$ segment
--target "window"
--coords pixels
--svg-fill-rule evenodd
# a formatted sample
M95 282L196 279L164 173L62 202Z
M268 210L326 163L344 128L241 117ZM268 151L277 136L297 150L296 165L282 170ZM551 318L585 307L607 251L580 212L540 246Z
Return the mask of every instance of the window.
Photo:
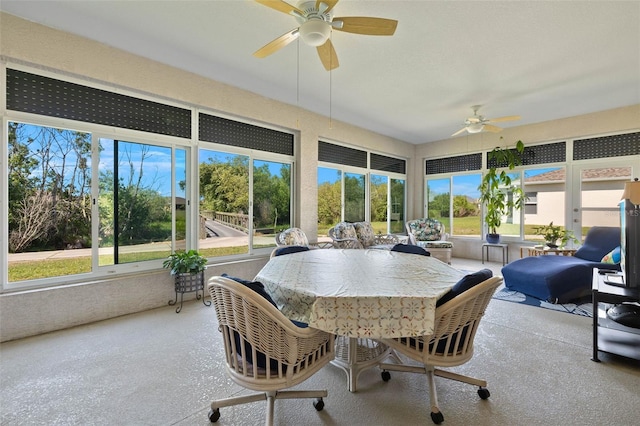
M247 155L237 154L202 148L199 152L200 210L201 227L199 246L203 254L209 257L249 253L249 246L253 248L273 247L275 243L275 233L291 226L291 163L252 159ZM252 163L253 181L251 187L249 171Z
M404 233L406 197L406 160L391 157L321 141L319 141L318 160L328 164L318 167L318 235L325 235L328 228L341 221L355 222L362 221L370 221L375 231L382 233Z
M90 134L72 130L13 122L8 122L8 282L14 282L90 272L92 267L91 256L92 237L91 232L92 213L91 208L91 178L92 170Z
M442 222L445 226L445 230L448 234L451 229L450 213L451 205L451 178L444 178L442 179L431 179L426 182L426 194L425 198L427 201L427 217Z
M385 233L403 233L405 220L404 208L405 204L405 179L397 179L382 175L372 174L370 178L370 214L372 226L376 232Z
M186 199L186 149L150 144L102 138L93 143L91 133L33 124L8 122L9 136L8 282L34 282L39 284L38 280L95 272L104 267L165 258L175 248L184 247L187 228ZM98 144L92 151L92 143Z
M345 173L344 186L344 220L350 222L364 221L366 219L365 210L365 200L366 196L365 191L365 175L356 173Z
M111 265L166 258L172 252L173 228L176 221L176 240L181 242L181 246L185 247L186 225L185 207L186 167L184 150L177 150L180 154L180 161L172 158L172 148L139 143L107 139L100 139L99 194L98 198L99 216L99 245L101 252L99 259L99 266ZM181 180L176 186L172 185L171 172L173 163ZM172 197L174 189L181 192ZM181 221L175 218L179 214Z
M566 167L548 167L546 168L537 168L527 169L522 172L524 176L524 189L527 199L525 202L524 221L525 225L524 230L524 239L532 241L543 242L542 236L536 235L534 228L538 226L547 225L553 222L554 225L565 226L566 202L566 191L565 187L566 179Z
M521 185L527 197L523 211L513 210L503 217L498 232L503 236L538 242L543 239L535 234L534 227L551 223L570 228L577 237L585 235L588 228L597 224L604 226L619 226L617 203L624 183L634 177L633 170L638 167L640 148L640 133L630 133L574 140L572 144L563 141L525 147L522 165L513 170L504 170L516 185ZM425 210L427 215L451 225L446 228L453 235L481 236L482 215L480 205L475 215L472 210L472 201L478 197L477 187L482 179L480 174L468 174L474 170L482 171L482 153L425 160ZM594 161L606 158L606 164ZM567 177L567 170L571 170L571 176ZM567 158L573 158L572 162L567 163Z
M477 189L481 181L481 174L457 175L452 177L453 198L452 202L453 206L451 214L452 218L452 223L449 231L452 235L463 236L480 236L481 225L482 221L480 207L478 203L479 194Z

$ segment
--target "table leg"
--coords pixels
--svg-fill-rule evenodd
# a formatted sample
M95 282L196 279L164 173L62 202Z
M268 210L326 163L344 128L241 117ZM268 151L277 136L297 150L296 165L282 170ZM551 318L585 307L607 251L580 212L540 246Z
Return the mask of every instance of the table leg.
M336 340L336 354L335 359L331 361L331 364L340 368L347 374L347 384L350 392L357 392L357 381L361 372L378 365L382 361L390 354L390 348L386 345L373 339L338 336Z

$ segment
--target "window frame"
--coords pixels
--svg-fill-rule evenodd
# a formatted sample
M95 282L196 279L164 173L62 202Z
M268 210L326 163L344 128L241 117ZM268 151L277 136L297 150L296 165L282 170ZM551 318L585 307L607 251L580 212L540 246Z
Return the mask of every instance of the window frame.
M296 201L296 154L299 144L299 135L292 130L210 111L157 96L152 96L106 84L61 75L57 73L14 64L6 64L0 68L0 72L3 82L8 68L105 91L188 110L191 116L191 135L187 138L124 128L14 110L6 109L6 90L1 91L0 100L3 107L0 134L3 143L0 149L0 171L3 175L0 179L0 186L2 190L0 216L4 227L8 227L8 181L7 176L8 140L8 122L15 122L80 132L91 134L91 203L91 231L92 239L90 272L73 275L8 282L8 238L0 239L0 263L5 266L0 274L0 293L36 289L52 288L65 285L86 284L111 277L157 270L162 268L163 259L99 266L97 237L99 232L98 198L99 174L99 152L98 143L101 138L170 148L172 156L171 173L172 197L172 235L171 239L172 251L176 249L175 198L175 155L177 150L185 150L187 188L185 192L187 222L185 235L187 248L198 248L199 223L196 219L199 213L199 203L193 204L199 198L199 185L198 154L200 146L204 145L216 150L250 156L250 166L249 170L250 188L249 201L253 205L253 160L267 161L290 164L290 222L295 223L297 218ZM293 139L293 155L288 155L213 143L198 140L199 112L290 134ZM269 254L272 248L254 248L251 234L248 254L209 258L209 263L213 264L258 255Z

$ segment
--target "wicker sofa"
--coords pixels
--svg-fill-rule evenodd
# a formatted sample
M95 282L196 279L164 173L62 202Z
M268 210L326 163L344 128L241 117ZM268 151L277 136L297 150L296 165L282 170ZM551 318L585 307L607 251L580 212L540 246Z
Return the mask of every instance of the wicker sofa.
M354 223L346 222L341 222L337 224L328 231L329 235L332 239L335 246L339 248L364 249L391 249L396 243L400 242L398 236L391 234L376 234L370 222L363 221Z

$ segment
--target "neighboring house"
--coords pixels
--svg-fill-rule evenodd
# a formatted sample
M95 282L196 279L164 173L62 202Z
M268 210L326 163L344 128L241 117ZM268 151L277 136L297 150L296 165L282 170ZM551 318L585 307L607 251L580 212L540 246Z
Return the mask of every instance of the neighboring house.
M611 167L605 168L584 169L581 173L580 195L582 210L582 227L601 226L619 226L620 222L618 206L624 187L624 182L631 180L631 167ZM559 216L558 212L564 212L565 208L566 168L558 168L558 169L525 178L525 188L528 198L525 209L525 224L547 224L552 221L557 225L564 225L564 216Z

